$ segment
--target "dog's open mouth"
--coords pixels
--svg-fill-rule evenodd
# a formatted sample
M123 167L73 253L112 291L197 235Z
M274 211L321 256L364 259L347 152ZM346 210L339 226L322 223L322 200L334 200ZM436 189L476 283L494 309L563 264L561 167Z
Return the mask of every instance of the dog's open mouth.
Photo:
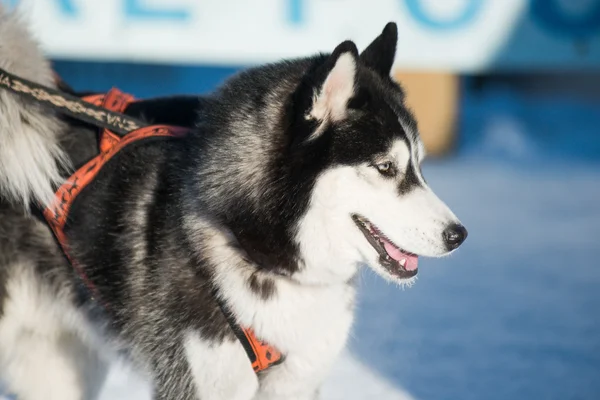
M409 278L417 275L418 269L418 256L401 249L385 236L385 234L366 218L353 213L352 218L366 238L379 255L379 263L391 274L400 278Z

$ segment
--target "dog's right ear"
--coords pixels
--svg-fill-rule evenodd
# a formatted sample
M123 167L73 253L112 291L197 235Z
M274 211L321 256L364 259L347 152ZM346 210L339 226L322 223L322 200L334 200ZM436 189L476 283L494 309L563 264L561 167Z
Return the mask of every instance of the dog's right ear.
M364 65L378 73L380 76L387 77L390 75L392 66L395 59L397 40L397 25L391 21L385 27L381 34L364 50L360 56L360 59Z
M308 117L317 121L324 122L334 122L342 120L346 114L348 102L354 93L356 78L358 58L358 51L356 45L350 41L345 41L336 47L336 48L325 63L321 72L324 77L322 85L316 87L313 94L312 105L308 113Z
M330 55L316 59L314 65L305 74L299 86L291 97L290 107L290 125L294 131L293 143L304 143L320 136L334 123L342 120L346 117L349 100L354 96L357 78L358 60L358 51L356 45L350 41L345 41L336 47Z

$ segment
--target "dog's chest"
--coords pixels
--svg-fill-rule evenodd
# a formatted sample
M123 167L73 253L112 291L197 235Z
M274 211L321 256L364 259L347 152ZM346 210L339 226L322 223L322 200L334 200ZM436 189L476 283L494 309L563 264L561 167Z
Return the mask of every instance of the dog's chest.
M220 292L235 315L240 325L252 329L259 339L278 349L286 358L282 367L286 370L300 365L304 371L296 371L301 375L308 371L316 372L328 369L345 344L352 323L355 293L353 284L343 283L328 285L303 285L285 278L275 279L267 275L263 278L272 280L273 288L271 295L267 297L261 295L249 284L252 274L240 274L240 269L224 263L217 271L216 279Z
M286 362L298 365L310 365L314 369L328 368L345 344L352 323L355 289L349 285L340 285L326 289L304 288L298 287L296 291L286 287L278 293L278 297L256 311L252 324L260 338L279 349L286 357Z

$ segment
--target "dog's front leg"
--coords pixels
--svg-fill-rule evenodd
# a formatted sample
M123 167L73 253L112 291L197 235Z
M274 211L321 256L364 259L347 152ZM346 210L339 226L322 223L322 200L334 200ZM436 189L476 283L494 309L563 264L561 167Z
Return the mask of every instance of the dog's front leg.
M273 367L267 371L265 375L261 378L260 387L254 399L252 400L316 400L320 398L319 393L320 387L324 378L324 372L313 369L303 360L298 361L292 356L287 356L283 364Z
M192 332L187 335L184 341L184 348L193 384L193 389L197 399L202 400L252 400L259 386L258 379L242 346L237 339L226 339L222 341L215 341L203 339L198 333Z

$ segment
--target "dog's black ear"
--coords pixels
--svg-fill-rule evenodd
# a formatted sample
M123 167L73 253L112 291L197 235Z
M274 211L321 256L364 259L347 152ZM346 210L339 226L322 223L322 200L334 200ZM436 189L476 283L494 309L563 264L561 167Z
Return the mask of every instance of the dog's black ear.
M391 21L385 27L380 35L364 50L360 56L360 59L365 66L372 69L382 76L386 77L390 75L391 69L395 58L397 41L397 25Z
M346 40L337 46L332 53L329 59L330 63L335 63L340 56L348 52L356 61L359 55L357 47L354 42L350 40Z
M300 84L291 97L289 104L290 126L294 127L294 142L303 143L308 139L314 139L322 135L330 124L344 119L347 113L348 103L355 93L359 55L356 45L350 41L345 41L336 47L330 55L324 55L315 59L314 65L305 73Z
M312 97L312 105L309 114L310 117L318 121L338 121L345 117L349 99L354 95L356 80L358 58L358 51L356 45L351 41L345 41L336 47L323 66L320 72L322 84L317 86Z

